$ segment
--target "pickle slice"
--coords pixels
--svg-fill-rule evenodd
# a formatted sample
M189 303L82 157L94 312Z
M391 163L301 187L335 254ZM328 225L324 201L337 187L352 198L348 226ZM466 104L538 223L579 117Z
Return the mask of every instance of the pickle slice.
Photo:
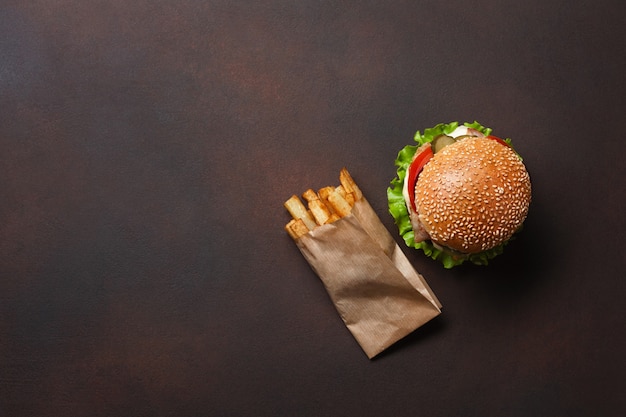
M453 137L446 135L439 135L433 139L431 145L433 150L433 154L438 152L446 146L456 142L456 141Z

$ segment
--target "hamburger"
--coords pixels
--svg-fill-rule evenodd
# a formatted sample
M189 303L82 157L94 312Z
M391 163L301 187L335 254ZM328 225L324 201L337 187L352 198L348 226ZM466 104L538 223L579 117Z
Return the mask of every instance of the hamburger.
M467 261L480 265L487 265L489 260L502 253L505 246L522 227L527 216L531 199L531 184L529 175L520 155L515 151L509 138L502 139L491 134L492 130L476 122L460 125L456 122L440 124L421 133L416 132L414 139L418 144L407 146L400 151L396 160L397 174L387 191L389 208L401 235L407 245L421 250L428 256L443 263L444 267L451 268Z

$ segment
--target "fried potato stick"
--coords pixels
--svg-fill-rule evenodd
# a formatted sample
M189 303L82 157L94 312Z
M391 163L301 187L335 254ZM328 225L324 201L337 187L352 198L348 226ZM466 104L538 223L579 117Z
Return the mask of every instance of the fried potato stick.
M313 218L311 214L307 209L298 196L292 195L284 204L284 205L288 212L292 215L293 219L301 219L309 230L313 230L316 226L315 220Z
M284 227L294 240L322 225L334 222L345 216L349 215L354 204L358 200L362 197L362 193L349 173L346 168L342 168L339 175L340 185L336 186L327 186L320 189L316 192L312 189L307 189L301 196L307 203L306 207L297 195L292 195L283 205L291 215L293 219Z

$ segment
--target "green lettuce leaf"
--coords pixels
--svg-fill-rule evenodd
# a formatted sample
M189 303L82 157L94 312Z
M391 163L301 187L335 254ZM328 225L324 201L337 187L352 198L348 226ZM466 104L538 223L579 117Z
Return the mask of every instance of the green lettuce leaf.
M414 233L410 222L408 209L406 205L402 191L405 177L409 166L418 147L433 140L438 135L451 133L459 126L458 122L452 122L447 124L443 123L424 130L424 133L416 132L414 139L417 145L409 145L403 148L398 154L395 164L397 168L397 176L391 182L387 192L389 211L393 217L400 234L407 246L421 250L429 257L442 263L444 267L449 269L462 264L467 261L477 265L487 265L490 260L502 253L508 241L494 248L475 254L463 254L455 252L449 249L436 247L430 240L419 242L414 242ZM475 129L486 135L491 134L492 129L483 126L476 121L472 123L464 123L464 126ZM511 140L507 137L506 142L511 146Z

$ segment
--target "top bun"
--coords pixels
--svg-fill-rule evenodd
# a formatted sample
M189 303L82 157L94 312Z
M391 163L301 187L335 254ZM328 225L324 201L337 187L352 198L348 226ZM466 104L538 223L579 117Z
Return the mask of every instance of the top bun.
M518 155L509 147L494 140L482 137L469 137L449 145L437 152L419 175L415 191L415 202L420 221L434 243L467 254L478 253L495 247L507 241L520 227L527 216L531 197L531 186L529 174Z

